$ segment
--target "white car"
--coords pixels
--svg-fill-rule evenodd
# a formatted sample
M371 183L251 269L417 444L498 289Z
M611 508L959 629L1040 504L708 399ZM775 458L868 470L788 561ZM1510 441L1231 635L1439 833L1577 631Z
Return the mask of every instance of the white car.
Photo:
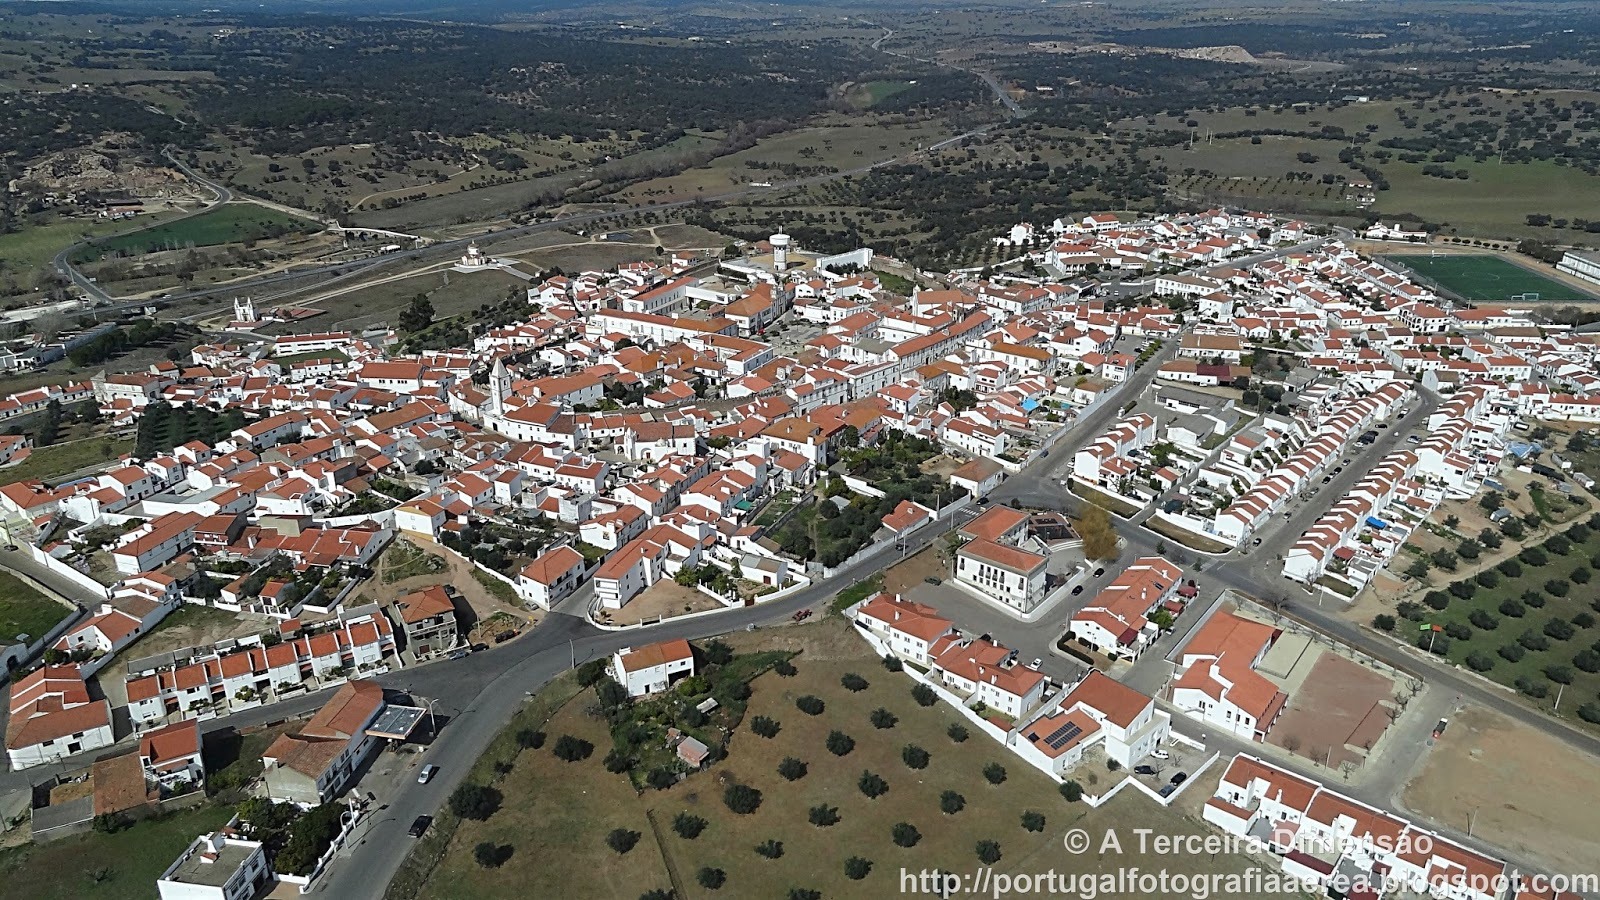
M1034 658L1031 663L1027 667L1034 670L1038 670L1042 665L1042 658Z
M1151 751L1149 755L1153 758L1164 760L1169 759L1170 755L1167 751L1157 748Z
M426 784L439 772L439 767L435 765L430 764L422 767L417 778L417 783L422 784Z

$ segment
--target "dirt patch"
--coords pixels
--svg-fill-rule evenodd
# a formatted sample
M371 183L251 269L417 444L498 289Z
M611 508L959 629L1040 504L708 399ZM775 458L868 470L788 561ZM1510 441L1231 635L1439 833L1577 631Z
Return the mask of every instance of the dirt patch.
M1366 752L1373 749L1391 721L1386 703L1394 695L1395 685L1383 675L1332 653L1321 653L1301 686L1291 694L1290 706L1268 736L1268 742L1334 769L1364 764Z
M919 466L920 471L926 474L933 474L945 479L962 466L964 461L949 454L941 454L923 462Z
M926 583L928 578L937 578L943 581L952 577L949 558L936 543L885 571L883 591L893 594L909 594L913 588Z
M1444 736L1436 742L1421 773L1406 786L1403 796L1406 807L1453 828L1471 831L1475 837L1547 866L1551 871L1573 873L1592 871L1595 860L1600 859L1600 809L1592 799L1600 794L1600 766L1594 757L1581 753L1558 739L1487 710L1473 709L1454 716Z
M274 621L268 617L245 613L238 613L206 606L186 605L170 613L149 633L122 652L105 671L115 675L115 680L121 680L125 673L127 661L185 648L206 646L222 640L257 634L270 629Z
M401 595L436 585L447 584L455 588L470 606L475 622L501 612L509 614L528 622L531 628L541 617L513 603L507 602L495 596L475 577L473 564L436 543L412 536L406 539L424 553L439 557L445 563L442 571L416 575L385 584L376 576L359 589L357 599L349 604L356 605L366 602L386 603Z
M669 578L657 583L627 603L619 610L608 610L607 623L617 625L630 625L705 611L726 608L719 601L695 588L682 586Z

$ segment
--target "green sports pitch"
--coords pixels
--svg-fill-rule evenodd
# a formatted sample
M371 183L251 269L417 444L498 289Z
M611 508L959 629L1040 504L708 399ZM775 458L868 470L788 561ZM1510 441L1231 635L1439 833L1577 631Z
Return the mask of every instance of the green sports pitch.
M1407 254L1384 257L1412 271L1441 288L1469 302L1499 302L1523 298L1536 293L1540 301L1570 302L1595 299L1586 293L1495 256L1470 254L1441 255Z

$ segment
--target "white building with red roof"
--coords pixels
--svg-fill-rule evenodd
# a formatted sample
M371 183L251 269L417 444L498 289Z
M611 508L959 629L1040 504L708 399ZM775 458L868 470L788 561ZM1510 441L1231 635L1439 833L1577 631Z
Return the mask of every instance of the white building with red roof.
M686 640L677 639L657 643L635 649L623 648L614 653L609 671L613 678L627 690L630 697L638 697L666 690L675 679L689 677L695 674L694 651Z
M1173 603L1175 608L1169 610L1175 618L1183 607L1175 602L1182 581L1180 568L1160 557L1145 557L1134 561L1081 610L1072 616L1069 627L1074 637L1085 641L1106 656L1134 659L1159 635L1159 629L1148 617L1164 604Z
M1263 740L1287 704L1288 694L1255 670L1282 632L1279 628L1238 615L1229 608L1218 609L1185 644L1171 686L1171 701L1181 712L1248 740Z
M1043 702L1046 678L1036 670L1018 665L1016 651L988 640L958 641L951 637L936 642L929 676L950 691L966 696L969 705L981 703L1015 719L1025 716Z
M855 622L885 645L896 656L926 667L933 663L932 649L941 639L957 634L951 621L940 616L935 608L903 599L898 595L879 593L858 606L855 613Z
M1156 709L1154 699L1117 681L1097 670L1091 671L1068 691L1052 711L1019 728L1017 734L1021 741L1016 747L1020 755L1035 765L1059 776L1081 763L1085 754L1093 747L1100 747L1107 757L1128 769L1160 746L1170 734L1171 716Z
M66 757L110 746L115 740L110 707L106 700L91 700L79 670L73 666L45 666L13 682L8 689L8 719L5 735L6 752L12 769L20 769L54 762Z

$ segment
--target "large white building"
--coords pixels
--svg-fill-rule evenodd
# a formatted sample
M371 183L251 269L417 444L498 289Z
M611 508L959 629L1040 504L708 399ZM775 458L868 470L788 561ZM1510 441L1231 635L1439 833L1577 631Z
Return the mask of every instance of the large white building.
M262 842L238 838L228 829L195 838L178 859L167 868L156 882L161 900L250 900L275 879Z

